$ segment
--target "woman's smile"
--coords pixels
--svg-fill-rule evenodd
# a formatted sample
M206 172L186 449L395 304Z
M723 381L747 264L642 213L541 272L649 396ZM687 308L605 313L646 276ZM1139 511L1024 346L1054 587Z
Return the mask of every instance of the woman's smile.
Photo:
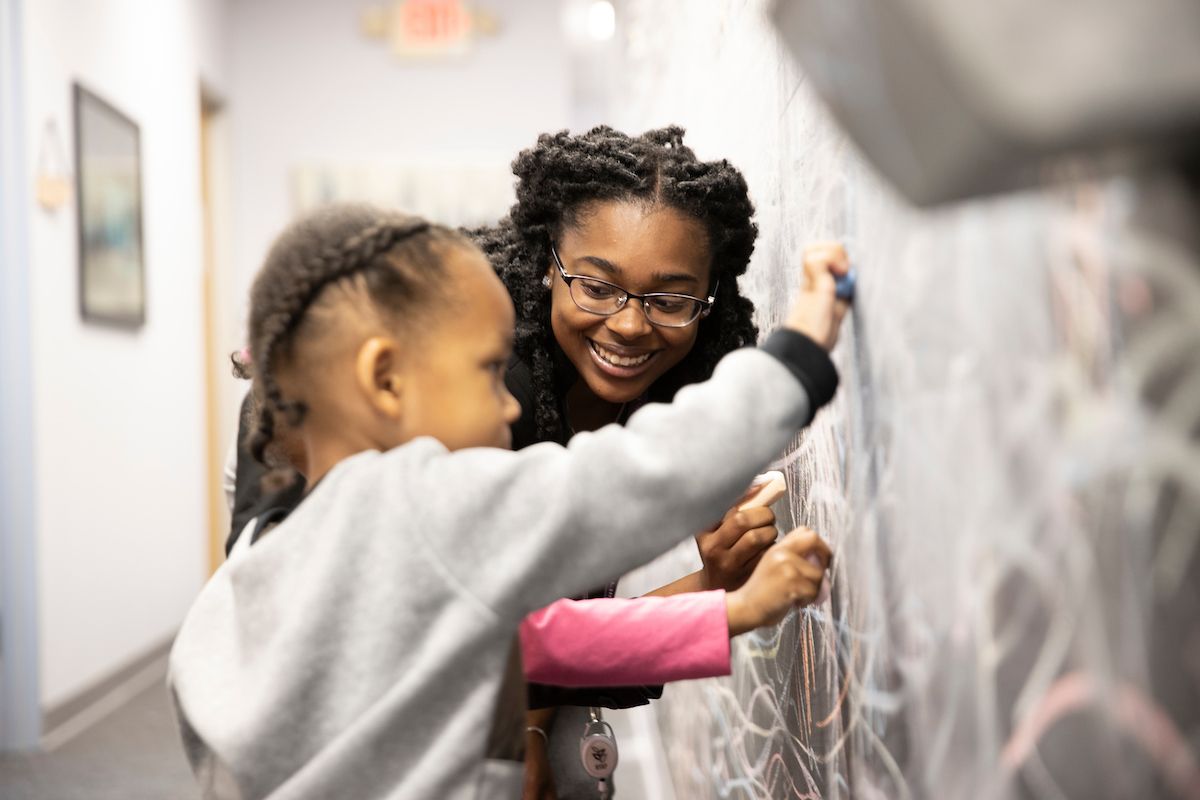
M633 348L602 343L588 338L589 351L595 364L607 374L617 378L633 378L652 368L655 359L661 351L642 348Z
M577 223L564 229L559 250L565 274L604 281L623 290L644 294L657 292L702 295L709 287L711 258L706 231L699 221L675 209L636 202L613 201L593 204ZM686 357L695 342L701 319L679 328L651 324L640 299L630 298L611 315L599 315L578 306L556 264L551 264L547 273L552 282L551 325L556 339L591 394L605 402L619 404L633 401L645 394L656 380Z

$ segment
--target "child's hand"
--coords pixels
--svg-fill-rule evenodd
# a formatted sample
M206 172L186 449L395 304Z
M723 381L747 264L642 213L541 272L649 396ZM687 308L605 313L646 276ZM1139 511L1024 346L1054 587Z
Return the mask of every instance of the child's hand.
M794 605L808 605L818 597L823 577L831 558L831 551L819 535L807 528L797 528L768 550L762 557L750 577L742 587L726 596L729 632L732 637L763 626L777 624ZM814 563L810 556L816 556Z
M849 273L849 261L844 247L839 242L825 242L806 246L803 265L807 283L793 304L784 326L808 336L827 350L831 350L836 343L839 327L850 303L836 297L836 278Z
M727 512L721 523L712 531L700 534L695 537L703 564L703 585L705 589L737 590L751 576L764 553L774 544L778 536L775 513L768 507L740 508L736 506Z

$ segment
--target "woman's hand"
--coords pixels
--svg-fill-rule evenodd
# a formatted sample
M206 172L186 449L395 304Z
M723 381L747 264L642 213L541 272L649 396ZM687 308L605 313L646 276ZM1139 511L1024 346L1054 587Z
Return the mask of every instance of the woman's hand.
M822 581L831 559L831 551L819 535L807 528L797 528L768 550L759 561L751 576L741 588L726 595L729 632L732 637L763 626L777 624L793 606L810 604L818 597Z
M763 554L774 544L778 536L775 514L768 506L742 509L735 505L714 530L695 536L703 565L702 589L715 589L736 590L750 577Z
M807 283L793 304L784 326L806 335L827 350L832 350L836 342L841 322L849 307L848 301L836 297L836 278L847 274L850 268L847 253L840 242L824 242L806 246L804 255L803 268Z

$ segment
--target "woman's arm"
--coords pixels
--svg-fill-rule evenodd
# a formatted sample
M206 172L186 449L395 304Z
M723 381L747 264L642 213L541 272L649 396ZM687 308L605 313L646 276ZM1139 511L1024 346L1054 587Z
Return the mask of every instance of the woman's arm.
M688 593L708 591L705 569L700 569L677 580L646 593L645 597L668 597Z
M773 510L766 507L745 508L739 506L730 510L716 529L695 536L703 568L647 593L647 596L665 597L683 593L722 589L734 591L744 584L765 552L775 543L778 536Z
M553 800L557 797L548 752L549 738L556 712L556 708L542 708L526 712L526 737L525 776L522 800Z
M697 535L696 541L704 568L646 594L664 597L681 593L722 589L733 591L742 586L752 573L763 555L776 541L778 534L775 524L776 519L770 505L779 500L787 491L785 478L781 472L769 472L758 476L745 495L725 515L720 524L713 529Z

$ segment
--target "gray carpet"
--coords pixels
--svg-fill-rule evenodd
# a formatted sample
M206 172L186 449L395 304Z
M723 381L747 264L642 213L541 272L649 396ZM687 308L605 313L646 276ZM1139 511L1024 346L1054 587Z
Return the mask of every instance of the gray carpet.
M165 685L156 683L110 715L52 752L25 756L0 755L0 798L7 800L196 800L199 794L182 751Z

